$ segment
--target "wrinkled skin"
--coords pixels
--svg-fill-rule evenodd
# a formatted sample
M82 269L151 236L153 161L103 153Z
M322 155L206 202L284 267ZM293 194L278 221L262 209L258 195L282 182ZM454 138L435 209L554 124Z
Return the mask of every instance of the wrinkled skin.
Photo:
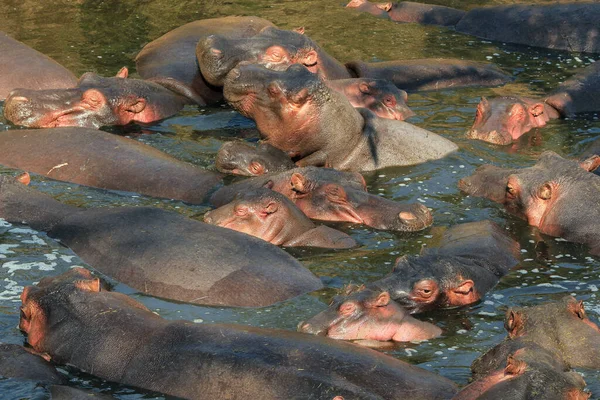
M354 247L358 244L348 235L340 231L324 226L315 226L310 220L291 200L279 193L266 188L261 188L255 190L239 194L234 201L205 214L204 221L207 223L231 229L257 237L276 245L291 247L305 246L331 248L349 248Z
M34 229L43 231L75 252L79 257L97 270L146 294L190 303L248 307L262 307L321 288L321 281L287 253L273 245L257 238L183 217L179 214L149 207L129 207L81 209L63 204L6 176L0 176L0 218L17 223L26 223Z
M392 272L382 279L366 284L364 287L378 293L388 292L390 297L412 313L417 313L434 309L464 306L478 302L510 269L518 264L520 246L508 236L497 225L490 221L481 221L454 226L445 233L438 247L425 248L420 256L405 256L399 258ZM335 312L336 305L345 300L339 298L328 312Z
M429 210L419 203L404 205L366 192L364 180L360 174L337 171L325 168L306 167L292 170L277 174L258 177L254 178L222 188L211 197L211 203L218 207L233 201L236 195L255 188L265 186L284 195L293 201L295 205L311 219L330 221L342 221L363 224L379 229L402 231L416 231L424 229L432 224L433 218Z
M306 333L330 337L334 339L353 340L394 341L399 342L428 340L440 336L442 332L441 329L430 323L420 321L410 316L408 312L390 299L389 292L377 292L366 289L340 299L335 299L328 309L322 312L305 322L301 322L298 326L298 331Z
M357 78L353 79L326 80L325 82L328 87L344 95L355 108L366 108L370 110L380 118L394 119L402 121L416 114L406 104L408 96L406 92L397 88L394 84L386 80L376 79Z
M12 91L6 101L4 111L4 117L14 124L34 128L44 128L74 126L99 129L100 126L123 125L131 123L150 123L170 116L178 112L185 104L193 102L156 83L137 79L128 79L128 70L124 66L115 77L107 78L89 72L81 76L76 88L39 90L17 89Z
M266 143L260 143L257 147L244 142L232 141L223 144L217 153L215 164L218 171L229 174L251 176L255 176L284 171L295 168L295 165L289 156L284 152Z
M356 109L340 94L328 88L320 78L299 65L292 65L285 71L275 71L254 65L243 65L232 70L225 81L224 94L230 105L247 117L254 119L261 134L269 144L287 152L299 166L314 165L326 165L343 170L368 171L391 166L412 165L444 157L458 148L455 144L444 138L405 122L379 118L366 109Z
M472 176L462 179L458 187L467 194L485 197L503 204L508 211L528 221L529 225L537 227L541 233L557 237L561 237L569 241L585 244L590 247L592 254L600 254L600 242L597 235L596 221L600 218L600 209L597 205L600 188L600 177L588 172L585 165L581 165L574 161L564 159L555 153L548 151L542 154L536 164L532 167L515 170L487 166L478 168Z
M593 63L570 79L564 82L543 99L533 99L524 97L510 96L487 99L483 97L478 105L473 126L467 133L467 137L502 145L509 144L530 130L544 127L550 120L563 117L572 117L580 113L600 111L600 101L595 94L600 90L600 65Z
M463 11L448 7L436 5L418 3L407 1L402 1L398 3L386 2L388 3L371 3L366 0L352 0L345 6L349 8L355 8L360 11L367 12L379 17L386 17L396 22L429 24L445 26L455 26L466 13Z
M0 52L2 59L0 66L0 101L5 100L9 93L17 87L34 90L55 89L61 89L74 87L77 83L77 79L72 73L52 59L1 32L0 33Z
M221 180L221 175L179 160L141 142L105 132L91 129L70 127L28 130L12 130L4 132L0 136L0 164L9 167L37 173L53 179L106 189L134 192L157 197L181 200L193 204L203 203L208 194Z
M570 368L583 368L598 369L600 365L600 327L588 318L582 301L578 301L571 296L567 296L558 301L527 307L517 307L509 309L506 314L505 325L508 335L506 339L474 361L471 367L476 379L501 368L501 364L508 355L521 348L529 347L534 348L539 347L551 354L554 359Z
M456 391L455 385L446 379L383 354L338 341L292 332L224 324L197 324L185 321L168 321L150 311L140 303L122 294L100 290L95 280L83 277L74 283L62 282L45 286L28 286L22 293L22 313L20 328L26 333L29 344L38 352L48 354L54 362L73 366L107 380L188 399L196 399L201 392L203 398L270 399L298 398L307 399L331 399L339 396L349 399L403 398L409 395L413 399L449 399Z
M534 345L529 345L526 347L522 347L500 360L499 369L489 372L464 388L452 400L500 400L504 399L527 400L587 400L591 394L584 392L585 382L580 374L568 370L567 366L541 347Z

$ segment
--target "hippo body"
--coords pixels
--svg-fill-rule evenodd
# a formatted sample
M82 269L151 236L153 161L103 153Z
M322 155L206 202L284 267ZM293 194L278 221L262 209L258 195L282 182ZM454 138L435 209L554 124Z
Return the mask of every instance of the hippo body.
M255 307L264 306L321 288L321 281L289 255L270 243L236 232L189 219L175 213L148 207L95 208L84 210L60 203L5 176L0 178L0 217L13 222L24 222L36 229L44 231L70 248L85 261L98 270L144 293L175 300L200 304Z
M534 166L520 169L507 169L486 165L479 167L472 176L462 179L459 183L459 188L467 194L480 197L485 197L504 205L508 211L528 221L529 225L537 227L541 233L588 245L592 254L600 254L600 242L595 224L600 216L598 201L600 193L600 177L583 168L578 162L564 159L552 151L545 151Z
M265 28L274 24L264 19L256 17L240 17L230 16L219 18L198 20L184 25L169 32L149 43L142 49L135 59L138 73L145 79L168 80L175 81L187 87L207 103L215 102L222 98L221 90L212 86L206 82L199 70L195 54L196 45L201 40L212 34L218 34L233 38L247 37L255 35Z
M66 378L62 375L49 363L38 355L35 355L28 351L22 346L14 344L0 344L0 376L6 378L12 378L24 380L30 380L46 384L62 384L66 382Z
M4 132L0 135L0 164L13 168L34 172L55 179L105 189L135 192L152 196L182 200L194 204L202 203L208 192L221 181L219 174L205 170L174 158L150 146L137 141L101 131L83 128L54 128L42 130L12 130Z
M124 66L115 77L105 78L89 72L81 76L76 88L36 90L19 89L13 91L6 101L4 111L5 118L17 125L36 128L71 126L95 128L112 125L125 125L131 123L149 123L166 118L178 112L185 104L194 103L194 98L190 99L153 82L137 79L128 79L128 70Z
M107 380L114 381L187 399L247 398L274 399L290 398L317 399L341 397L356 399L402 398L410 394L412 399L448 399L456 392L455 385L446 379L383 354L344 343L292 332L222 324L196 324L185 321L168 321L153 313L136 301L118 293L100 291L93 281L80 280L74 284L60 283L27 288L22 295L24 314L19 327L28 334L28 342L39 352L47 352L56 363L69 364Z
M243 115L255 120L259 131L269 144L286 152L296 158L298 166L315 165L328 165L336 169L359 171L369 171L392 166L412 165L444 157L458 148L454 143L433 133L404 122L379 118L367 109L354 109L344 96L328 88L321 79L302 66L294 65L281 72L254 65L244 65L231 71L225 82L224 94L228 102Z
M4 100L13 89L18 88L23 88L37 90L74 87L77 83L77 79L72 73L52 59L1 32L0 33L0 101Z

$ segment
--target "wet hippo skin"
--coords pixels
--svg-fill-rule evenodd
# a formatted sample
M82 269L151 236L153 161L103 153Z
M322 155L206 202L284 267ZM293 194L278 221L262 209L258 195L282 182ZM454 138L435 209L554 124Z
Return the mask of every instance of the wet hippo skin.
M22 43L10 37L4 33L0 31L0 101L5 99L12 90L16 88L23 88L36 90L73 87L77 84L77 79L72 73L52 59L42 54Z
M260 143L257 147L245 142L232 141L224 143L216 154L215 165L218 171L231 174L240 175L253 176L279 172L292 169L296 166L291 159L285 152L274 147L266 143Z
M128 191L158 197L176 199L195 204L202 203L206 196L221 180L221 175L176 159L150 146L137 141L101 131L83 128L53 128L40 130L11 130L0 133L0 164L10 167L40 174L53 179L106 189Z
M293 258L277 247L254 237L186 218L178 214L148 207L93 208L85 210L63 204L6 176L0 176L0 217L13 222L26 223L35 229L44 231L71 249L94 268L144 293L175 300L200 304L255 307L266 306L322 287L320 280Z
M366 12L379 17L388 18L395 22L429 24L445 26L453 26L457 24L464 15L464 11L458 10L453 8L431 4L425 4L407 1L403 1L395 3L390 2L384 3L372 3L367 0L351 0L345 7L352 8L362 12Z
M26 333L29 344L37 351L49 354L54 362L71 365L105 379L188 399L219 399L224 398L247 399L332 399L338 396L349 399L380 399L409 397L413 399L449 399L456 391L455 385L446 379L383 354L334 340L292 332L222 324L196 324L185 321L168 321L153 313L140 303L122 294L100 290L98 282L87 274L72 282L45 280L38 285L25 288L22 295L23 312L19 327Z

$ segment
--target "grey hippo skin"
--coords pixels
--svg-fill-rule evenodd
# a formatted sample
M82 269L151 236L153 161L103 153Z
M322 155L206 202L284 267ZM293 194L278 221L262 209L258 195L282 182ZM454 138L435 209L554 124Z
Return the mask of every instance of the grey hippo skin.
M23 88L36 90L73 87L77 84L77 79L72 73L52 59L42 54L22 43L10 37L4 33L0 31L0 101L4 100L13 89L18 88Z
M367 284L349 291L349 295L356 291L371 290L376 293L387 292L391 298L414 314L433 309L463 306L478 302L510 269L518 264L520 245L504 233L497 225L489 220L458 225L451 228L445 233L438 247L425 248L420 256L404 256L399 258L391 273L381 279ZM333 302L328 312L336 313L347 298L339 297Z
M145 79L153 79L159 82L175 82L179 85L187 88L206 103L210 103L220 100L222 96L221 88L213 86L206 81L199 70L195 52L197 43L212 34L219 34L229 38L238 38L256 35L264 28L274 24L264 19L256 17L240 17L230 16L221 18L207 19L191 22L166 33L162 36L147 44L135 58L137 71Z
M459 188L467 194L479 197L485 197L504 205L508 211L526 220L530 226L537 227L541 233L589 246L591 254L600 254L600 239L597 233L596 221L600 218L600 209L598 202L600 191L600 177L587 171L588 166L574 161L565 159L553 152L547 150L540 157L536 164L531 167L518 169L507 169L486 165L479 167L472 176L459 180Z
M519 96L506 96L487 99L483 97L478 105L473 125L467 133L467 137L502 145L509 144L530 130L544 127L548 121L558 118L573 117L580 113L600 112L600 100L597 94L600 90L600 63L596 62L584 68L574 76L561 84L553 91L542 99L536 99Z
M233 201L205 214L204 222L246 233L260 238L273 244L288 247L315 247L345 249L357 246L356 242L348 235L335 229L322 225L317 227L292 201L283 195L267 188L261 188L238 194Z
M295 164L285 152L274 147L266 143L261 143L255 146L245 142L235 141L224 143L216 154L215 166L220 172L237 175L254 176L284 171L295 168Z
M12 91L5 104L4 111L5 118L14 124L35 128L45 128L71 126L98 128L102 126L121 125L132 123L149 123L166 118L178 112L186 104L193 104L195 101L168 89L154 82L137 79L128 79L128 69L124 66L115 77L105 78L90 72L83 74L74 89L51 89L41 90L19 89Z
M230 71L225 82L224 95L228 102L243 115L255 120L258 130L267 143L286 152L295 159L298 166L314 165L319 166L327 165L339 170L369 171L392 166L412 165L441 158L459 149L454 143L438 135L405 122L380 118L367 109L355 109L344 96L328 88L320 78L301 65L292 65L285 71L276 71L255 65L244 65Z
M383 354L349 344L301 333L225 324L196 324L185 321L168 321L150 311L140 303L122 294L100 290L97 281L83 275L70 281L54 282L50 279L24 289L22 296L23 310L20 327L28 336L27 340L36 351L48 353L56 363L71 365L105 379L188 399L341 399L376 399L405 398L429 400L452 398L456 391L455 384L446 379Z
M214 205L219 207L233 201L238 194L259 188L264 186L282 194L288 198L311 219L330 221L342 221L363 224L379 229L410 232L425 229L433 223L433 218L429 209L419 203L411 204L403 204L367 193L364 179L359 173L338 171L333 169L313 167L302 167L276 174L265 175L248 179L222 188L213 194L210 201Z
M433 4L426 4L407 1L403 1L395 3L390 2L384 3L372 3L367 0L351 0L345 7L352 8L362 12L367 12L378 17L387 18L395 22L408 23L416 23L446 26L455 26L465 14L465 12L457 9Z
M206 196L221 180L221 175L176 159L150 146L137 141L101 131L84 128L54 128L39 130L11 130L0 133L0 165L36 173L53 179L106 189L135 192L151 196L180 200L194 204L201 204Z
M253 307L266 306L322 287L320 280L293 258L277 247L254 237L186 218L178 214L147 207L93 208L85 210L63 204L6 176L0 176L0 217L12 222L25 223L38 230L44 231L71 249L86 262L103 273L144 293L169 299L199 304Z

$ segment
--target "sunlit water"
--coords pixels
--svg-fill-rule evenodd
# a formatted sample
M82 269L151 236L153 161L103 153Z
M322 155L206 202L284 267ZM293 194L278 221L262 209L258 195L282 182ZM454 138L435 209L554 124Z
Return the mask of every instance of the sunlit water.
M503 317L508 307L543 303L572 294L583 300L591 318L598 321L600 314L600 263L581 246L543 236L521 220L505 213L501 207L483 199L466 197L457 190L457 181L485 162L503 166L530 166L541 152L550 149L566 156L576 156L600 134L598 115L572 120L553 121L543 130L527 134L515 145L502 147L465 139L464 133L471 124L479 97L513 93L534 97L542 95L595 59L597 55L573 54L490 42L435 27L396 24L342 8L343 1L225 1L198 0L177 3L149 0L137 5L116 1L65 1L5 0L0 4L1 28L14 37L47 54L79 74L90 70L109 76L125 65L135 72L133 58L143 45L171 29L196 19L230 15L259 15L284 28L305 27L307 33L340 61L359 59L369 61L434 57L459 58L492 62L516 77L515 82L500 88L476 88L411 94L408 102L417 115L408 121L445 136L460 145L460 152L442 160L412 167L384 169L366 176L370 192L402 202L420 202L434 211L434 227L415 234L384 232L349 224L332 224L363 244L358 249L339 251L290 250L314 273L327 278L328 288L264 309L211 308L170 302L146 296L118 283L115 289L131 295L168 319L187 319L199 323L228 322L294 330L298 322L324 309L335 289L346 283L359 283L376 280L388 272L399 255L417 254L422 247L432 245L447 226L489 218L504 227L522 245L522 262L477 305L457 310L430 313L421 317L444 327L444 337L420 344L399 345L389 352L393 356L441 374L463 385L469 381L471 360L504 338ZM25 286L84 263L73 253L38 231L0 221L0 341L23 344L24 338L18 329L20 293ZM129 135L184 160L212 169L215 154L222 143L239 135L251 141L259 138L253 124L224 106L210 107L188 107L175 116L152 126L134 126L111 131ZM201 219L209 205L190 206L181 202L155 199L128 193L99 190L33 176L32 186L66 203L84 207L152 205ZM154 398L153 394L109 383L69 368L63 370L75 385L113 394L120 399ZM0 379L0 397L25 399L40 396L34 385ZM581 370L595 398L600 398L600 372ZM467 9L476 5L468 0L436 3ZM0 130L16 129L1 118ZM13 175L16 171L0 167L0 173Z

